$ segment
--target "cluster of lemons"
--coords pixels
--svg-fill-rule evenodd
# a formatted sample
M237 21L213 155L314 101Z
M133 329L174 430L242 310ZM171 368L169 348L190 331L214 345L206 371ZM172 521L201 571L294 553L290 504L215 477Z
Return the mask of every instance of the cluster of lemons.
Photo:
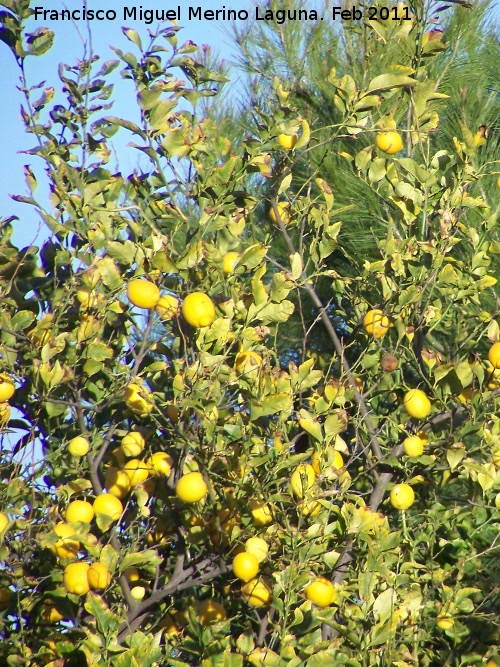
M431 411L432 406L428 396L422 389L414 388L405 393L403 400L403 406L410 417L416 420L421 420L427 418ZM388 316L380 309L370 309L363 318L363 326L367 334L375 339L380 339L389 331L391 324ZM411 486L405 483L394 485L390 494L390 501L395 508L401 510L409 508L415 500L415 494ZM411 458L422 456L427 439L425 431L421 431L415 435L408 436L403 442L404 453ZM500 368L500 342L496 342L489 348L488 359L492 369L492 377ZM488 384L489 389L497 388L496 386ZM464 390L459 398L463 396L467 390Z

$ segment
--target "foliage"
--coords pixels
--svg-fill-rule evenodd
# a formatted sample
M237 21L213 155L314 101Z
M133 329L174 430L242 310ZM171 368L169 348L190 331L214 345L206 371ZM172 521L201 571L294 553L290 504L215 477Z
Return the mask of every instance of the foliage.
M498 162L477 162L485 143L464 131L444 148L436 130L453 103L432 77L444 45L440 39L423 40L427 10L415 3L410 20L358 25L367 48L365 70L329 70L321 86L336 108L333 124L299 111L285 81L272 77L267 107L257 108L254 131L239 143L222 136L210 114L200 114L227 81L191 42L179 43L177 27L162 28L144 48L138 32L123 30L134 51L115 50L118 60L102 63L93 54L58 72L66 103L60 104L54 87L28 86L24 62L47 51L54 35L47 29L26 33L30 4L3 1L1 38L18 60L26 99L21 116L36 145L27 153L42 160L50 182L50 202L38 198L35 172L26 167L27 195L13 198L36 209L53 235L42 247L16 248L10 240L15 218L3 218L0 263L0 371L16 381L16 392L2 408L0 509L9 520L0 534L0 657L6 665L152 665L318 667L325 665L479 665L498 652L500 436L498 371L487 360L488 347L498 339ZM374 235L369 256L342 244L343 220L364 203L354 199L349 210L337 201L338 182L324 166L333 154L344 161L350 182L379 202L383 231ZM210 295L217 313L209 326L189 327L179 310L162 317L153 308L137 309L127 298L127 283L145 278L179 301L195 291ZM290 321L306 296L331 346L327 360L305 359L310 336L304 319L300 343L286 344ZM78 596L64 588L64 568L74 561L101 562L113 575L109 586ZM121 517L100 510L90 523L76 522L58 532L69 501L98 497L105 489L122 498ZM141 123L110 115L111 74L119 65L136 89ZM238 581L231 570L234 557L254 535L269 543L269 555L259 564L259 587ZM129 132L144 167L128 176L109 170L109 139L119 130ZM202 474L207 494L198 502L185 502L175 493L179 478L195 470ZM403 400L412 388L424 390L433 405L429 417L410 419ZM382 154L373 144L380 129L400 131L406 148L395 155ZM335 590L320 608L304 592L320 576L332 580ZM390 505L390 490L398 483L412 486L416 501L402 512ZM381 308L391 326L375 337L361 326L365 313ZM404 456L403 441L417 432L427 445L419 458ZM86 456L71 456L67 444L78 435L91 443ZM144 438L129 438L138 449L128 458L120 441L135 430ZM241 255L231 273L223 261L229 251ZM285 151L280 135L297 135Z

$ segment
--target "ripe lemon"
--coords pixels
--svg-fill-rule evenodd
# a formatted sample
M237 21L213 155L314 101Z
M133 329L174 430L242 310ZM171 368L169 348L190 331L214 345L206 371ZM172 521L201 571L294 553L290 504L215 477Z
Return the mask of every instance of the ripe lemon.
M149 465L156 475L168 476L173 466L173 460L171 456L166 452L160 451L162 452L154 452L148 460Z
M13 395L15 391L15 386L13 381L8 375L4 374L0 374L0 403L4 403L8 401Z
M290 150L294 148L298 140L298 135L295 133L290 135L288 134L282 133L278 135L277 140L280 146L285 150Z
M317 577L306 587L304 591L307 599L313 602L322 608L329 606L336 600L336 592L333 583L329 580L323 577Z
M402 150L403 146L403 141L401 136L398 132L394 131L385 131L377 133L375 141L378 148L383 152L387 154L392 155Z
M85 437L81 436L76 436L69 441L68 446L68 450L71 455L75 457L82 457L86 455L90 450L90 446L89 442Z
M123 469L129 479L131 490L149 478L153 472L148 463L139 459L131 459L126 464Z
M176 494L179 499L187 503L194 503L199 501L205 497L208 491L208 489L204 479L200 472L192 472L184 475L179 479L176 485Z
M144 450L145 446L145 440L143 436L140 432L136 431L131 431L126 434L122 439L121 444L121 449L126 457L136 457Z
M495 507L498 509L500 509L500 492L496 494L495 501Z
M232 565L235 576L242 581L247 582L256 577L259 570L259 562L254 555L245 551L238 554L235 557Z
M129 409L136 414L141 415L149 414L153 410L154 404L151 394L146 388L139 384L135 383L131 383L126 387L124 397L125 402Z
M297 508L298 513L302 516L307 517L313 517L317 515L320 511L322 506L317 500L311 499L303 499L298 503ZM315 494L309 494L312 496Z
M96 497L93 503L94 511L96 515L101 514L110 518L114 521L119 520L123 512L123 506L119 498L109 493L102 493Z
M303 498L304 494L313 486L316 478L316 474L311 464L301 463L293 472L290 479L290 485L293 493L299 498Z
M413 503L415 499L415 495L412 487L406 483L402 483L394 486L391 491L390 496L390 501L392 505L395 509L402 510L409 508Z
M454 625L454 620L451 616L447 615L438 616L438 617L436 621L436 624L440 629L444 631L451 630L451 629Z
M8 517L5 513L1 512L0 513L0 534L6 529L10 522L9 518Z
M80 546L80 542L74 537L75 533L74 528L67 523L63 522L60 522L54 526L53 530L60 539L51 547L52 552L62 559L70 558L74 558Z
M325 473L325 466L323 460L330 452L332 448L327 448L322 456L318 450L314 451L311 458L311 464L314 471L317 475ZM344 465L344 461L342 455L339 451L334 449L332 454L333 460L331 467L333 471L340 471Z
M94 509L91 503L81 500L75 500L70 503L66 509L65 518L67 522L77 522L90 523L94 516Z
M488 353L488 358L490 362L495 369L500 369L500 342L495 342L491 347Z
M263 538L257 537L250 537L245 543L245 551L250 554L256 557L258 563L262 562L267 558L269 549L267 542Z
M208 326L215 320L215 306L211 299L207 294L200 292L193 292L185 297L182 306L182 314L187 323L195 328L199 328Z
M498 189L499 188L500 190L500 175L497 179L496 184Z
M280 219L285 226L288 225L291 219L290 208L290 203L286 201L277 201L277 207ZM273 223L277 224L277 217L274 208L270 207L269 216Z
M227 507L222 509L218 512L216 517L211 517L209 524L210 538L216 546L225 546L229 543L233 530L238 524L241 516Z
M90 588L87 573L88 575L89 567L88 563L82 562L74 562L67 565L64 570L63 577L63 585L67 592L75 595L82 596L89 592Z
M170 321L177 315L179 307L179 300L175 296L169 295L161 296L158 302L155 307L156 312L162 321Z
M240 257L240 253L232 251L225 254L223 258L223 270L224 274L229 275L233 273L237 264L238 264Z
M40 617L43 622L51 624L55 623L65 618L64 614L51 602L48 602L43 605L43 609Z
M142 600L145 596L146 592L146 588L143 586L138 585L133 587L132 587L130 591L131 595L134 599L138 601Z
M260 607L266 605L270 600L271 596L271 592L264 582L259 579L255 578L243 585L241 589L243 596L247 602L249 604L253 607Z
M126 472L114 466L110 466L106 471L105 476L105 488L107 489L108 493L121 499L125 497L131 491L130 479Z
M134 566L129 566L131 567L126 568L124 572L124 574L128 582L131 583L140 580L140 574L138 569Z
M93 590L103 590L110 585L112 578L111 574L107 566L103 563L99 562L94 562L89 568L87 573L89 586Z
M419 389L410 389L405 395L403 404L405 409L410 416L416 419L423 419L428 416L431 410L431 403L425 392Z
M268 505L262 501L257 499L253 499L249 501L248 506L252 515L253 521L254 526L263 526L267 525L273 521L272 513Z
M216 601L212 600L206 600L197 605L198 618L201 624L205 626L218 622L223 621L227 618L227 613L224 606Z
M424 450L424 443L418 435L408 436L403 442L404 453L408 456L413 457L417 457L421 456Z
M244 351L238 353L235 358L234 369L240 374L250 375L253 371L255 373L262 363L262 359L261 355L254 351Z
M390 327L390 319L385 315L381 309L372 309L366 313L363 319L363 326L368 335L372 336L376 339L383 337L386 334Z
M153 283L147 280L137 279L129 282L127 286L127 297L132 304L138 307L146 309L151 309L156 306L160 299L160 292L158 287Z

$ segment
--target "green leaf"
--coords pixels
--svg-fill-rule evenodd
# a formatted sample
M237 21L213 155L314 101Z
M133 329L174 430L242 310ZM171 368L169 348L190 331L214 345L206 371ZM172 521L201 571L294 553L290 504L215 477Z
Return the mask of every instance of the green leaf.
M142 51L142 43L138 32L134 29L123 27L122 30L125 36L133 43Z
M387 73L375 77L369 84L365 94L372 94L376 91L382 91L405 86L415 86L418 82L414 79L403 74Z
M16 313L12 318L10 328L14 331L25 331L34 320L35 318L34 312L23 310Z
M265 397L262 402L252 401L250 405L251 412L249 417L254 420L267 415L274 414L278 412L291 411L292 405L292 401L291 397L288 393L283 392L271 395Z
M290 256L291 273L295 280L299 279L302 274L303 268L302 260L299 253L297 252Z
M88 593L84 606L87 612L96 619L99 632L106 636L107 636L112 626L116 630L118 622L117 617L112 614L109 610L101 596L92 593Z
M156 567L163 562L163 558L159 557L156 551L151 549L140 552L132 553L125 555L119 566L119 572L122 573L129 567L134 566L150 565Z

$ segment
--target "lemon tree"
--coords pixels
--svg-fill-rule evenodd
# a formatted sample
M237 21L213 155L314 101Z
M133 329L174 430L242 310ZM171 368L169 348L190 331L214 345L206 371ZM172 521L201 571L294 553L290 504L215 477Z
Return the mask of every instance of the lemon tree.
M470 96L446 87L477 47L487 47L492 68L498 60L491 32L465 3L399 3L373 21L279 24L270 20L246 27L237 40L244 53L262 37L270 55L278 48L282 58L248 57L257 104L248 102L245 136L219 95L230 81L207 49L198 49L176 25L162 25L147 38L128 27L112 62L88 54L59 70L59 79L44 87L28 82L29 64L52 46L53 31L41 26L31 33L31 4L2 2L0 42L21 67L22 117L34 146L26 155L26 194L14 196L12 216L2 219L0 266L0 664L13 665L233 667L268 664L276 667L484 665L496 660L500 649L497 587L500 486L500 367L498 155L494 135L471 121L471 105L498 119L497 98L475 87L481 71L469 77ZM23 206L31 206L50 231L50 238L36 247L16 248L12 236ZM110 106L118 66L137 99L136 120L118 117ZM125 133L140 156L141 172L111 167L112 136ZM36 185L40 159L49 183L50 198ZM457 118L452 134L440 128Z

